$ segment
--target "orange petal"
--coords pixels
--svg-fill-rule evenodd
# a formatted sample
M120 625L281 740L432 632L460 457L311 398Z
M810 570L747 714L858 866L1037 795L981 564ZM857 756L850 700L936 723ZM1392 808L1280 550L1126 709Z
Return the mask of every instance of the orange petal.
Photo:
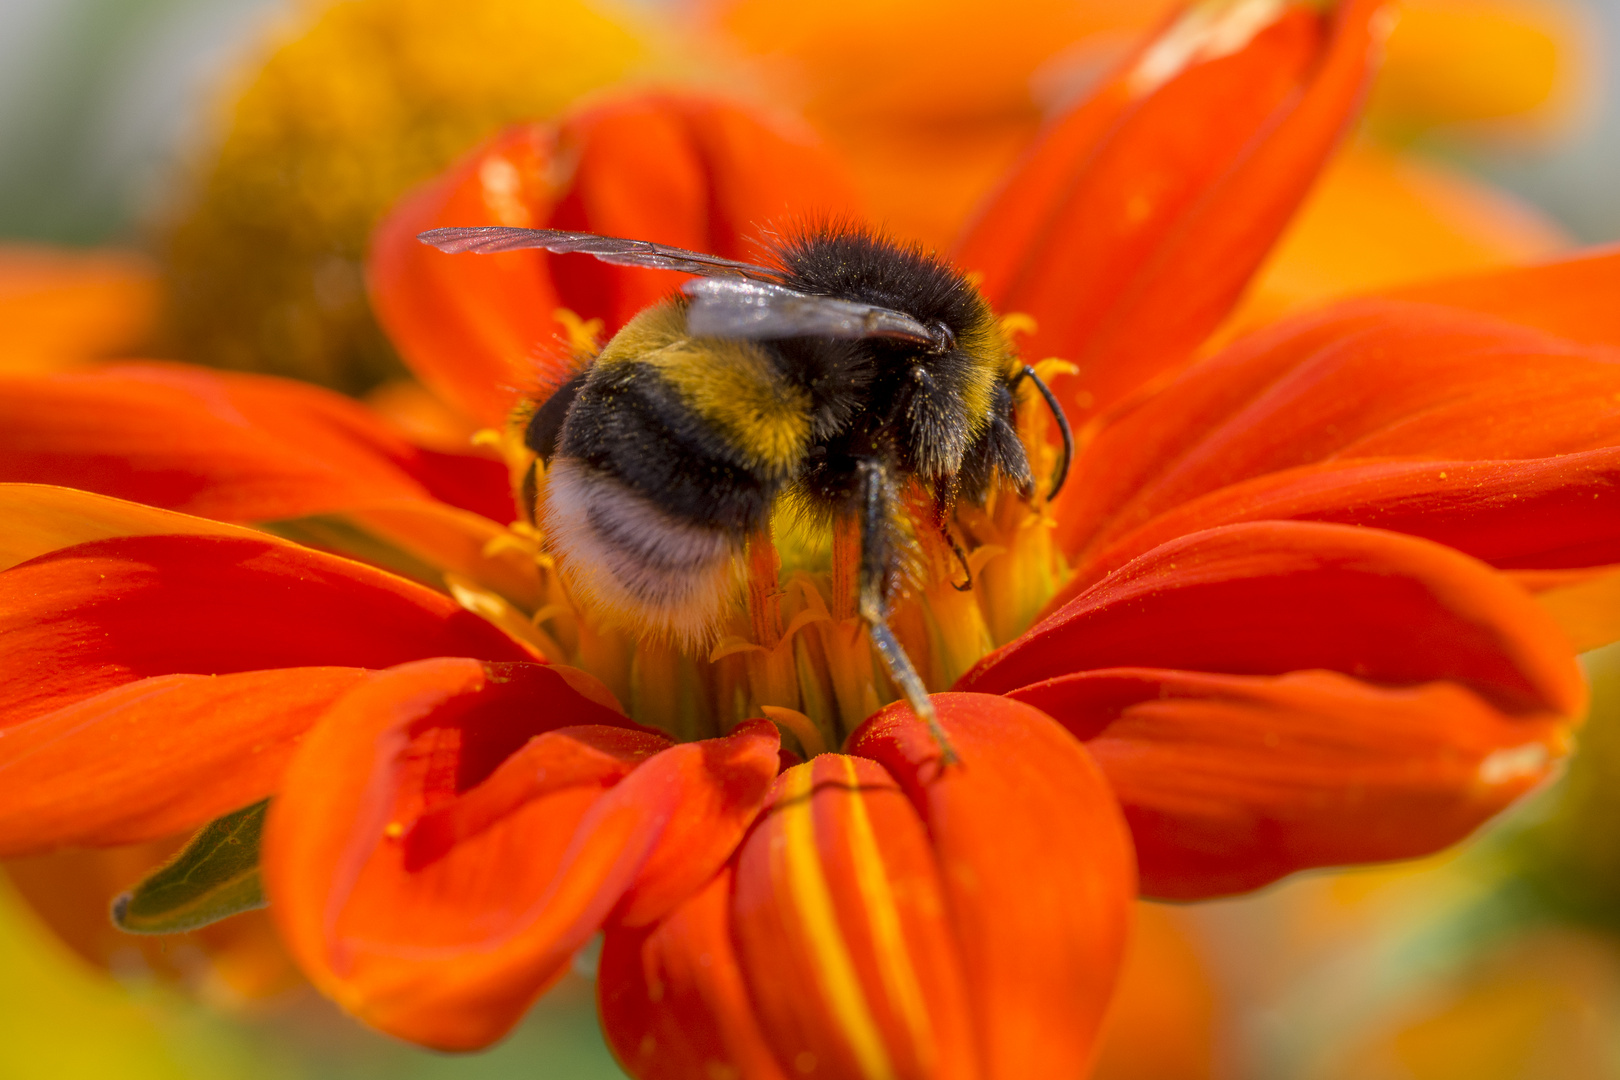
M760 1024L785 1071L855 1077L975 1077L978 1054L967 985L942 878L925 826L895 778L873 760L825 753L783 773L758 824L738 852L732 932Z
M776 100L802 101L804 113L851 167L874 218L901 238L947 249L966 217L1038 131L1044 107L1094 80L1097 64L1110 61L1175 7L1173 0L1136 0L1128 5L1101 0L1015 0L991 6L971 0L892 0L879 6L846 1L791 5L759 0L720 0L695 6L710 13L728 38L753 59L759 78L774 89Z
M173 535L222 536L257 540L264 535L254 530L70 488L36 484L0 483L0 571L50 552L84 542L126 536Z
M787 1080L788 1075L777 1064L754 1013L754 1007L738 961L731 931L733 869L727 866L701 890L655 925L637 928L608 927L598 973L599 1003L604 1036L624 1069L639 1080L685 1080L689 1077L747 1077L751 1080Z
M1135 839L1145 895L1174 899L1202 898L1252 889L1298 869L1419 856L1453 844L1542 780L1567 748L1567 718L1547 711L1511 713L1458 685L1435 682L1400 689L1379 686L1330 671L1300 671L1278 677L1214 675L1181 671L1114 669L1062 677L1012 693L1064 719L1074 730L1101 731L1086 741L1125 809Z
M535 665L488 666L447 658L393 668L338 702L311 732L291 767L266 831L265 878L283 932L311 979L346 1008L377 1028L442 1049L471 1049L502 1036L619 904L643 907L651 918L702 886L729 854L775 772L776 736L766 723L745 725L727 739L673 747L598 702L603 691L582 673ZM689 858L676 864L668 846L684 844Z
M367 261L367 284L374 312L404 360L424 384L465 413L488 425L501 426L521 391L537 380L534 355L555 352L565 360L567 352L556 347L561 328L552 315L558 304L543 253L517 252L470 258L454 258L425 247L415 237L422 231L445 225L543 226L553 197L547 174L553 163L555 133L545 125L512 128L467 157L431 183L408 194L395 205L373 233Z
M1583 51L1581 36L1591 31L1570 7L1538 0L1406 0L1390 42L1387 68L1375 89L1370 107L1400 131L1442 124L1478 125L1535 111L1558 113L1569 108Z
M1620 287L1620 250L1612 246L1589 250L1565 259L1409 286L1389 294L1392 298L1448 306L1487 314L1506 320L1541 329L1577 342L1620 347L1620 306L1612 301Z
M70 846L104 846L133 843L183 832L275 792L298 739L330 703L368 677L362 669L335 667L298 667L224 675L170 675L139 679L0 731L0 858Z
M0 725L10 727L146 677L175 674L220 675L284 667L385 667L419 658L448 655L507 661L532 659L524 647L444 596L393 575L266 536L134 536L92 541L46 554L0 573Z
M1362 527L1304 522L1257 522L1220 527L1183 537L1153 549L1066 603L1021 638L985 658L957 684L961 689L1001 693L1063 675L1118 666L1168 668L1240 674L1276 674L1309 669L1340 671L1385 686L1408 686L1441 680L1460 683L1500 710L1515 714L1579 715L1585 699L1584 685L1567 641L1551 619L1523 590L1477 561L1432 542Z
M795 80L810 94L812 112L837 118L882 117L892 123L983 119L1036 108L1031 98L1031 74L1069 48L1142 31L1164 15L1166 0L1123 5L1103 0L1012 0L992 10L973 0L894 0L879 7L843 0L811 5L781 5L762 0L704 0L694 6L742 50L769 63L765 76Z
M1544 260L1572 246L1557 226L1533 207L1460 171L1365 141L1349 143L1331 161L1256 275L1241 302L1200 350L1205 352L1292 313L1331 301Z
M1234 522L1285 519L1327 521L1370 526L1431 539L1502 568L1592 567L1620 561L1620 451L1618 447L1519 461L1454 461L1350 460L1284 470L1220 488L1173 507L1091 555L1081 573L1092 581L1161 543L1204 529Z
M387 501L368 501L334 516L364 539L375 539L436 571L451 573L490 589L529 611L543 604L534 556L503 542L507 530L484 516L437 501L410 498ZM194 535L263 539L263 532L68 488L45 485L0 483L0 570L73 544L119 536ZM288 531L289 522L277 527Z
M508 529L487 517L440 502L415 499L372 501L350 507L333 517L355 528L362 538L375 538L440 573L456 575L490 589L527 611L536 611L546 603L533 552L514 545ZM282 529L296 529L299 523L283 523ZM356 557L366 557L363 546L355 551Z
M1586 651L1620 640L1620 566L1610 565L1572 576L1574 580L1546 583L1537 589L1537 601L1553 618L1568 637L1576 651Z
M561 194L549 222L550 227L648 239L746 261L761 260L766 229L851 216L858 205L842 167L817 144L813 134L782 119L721 101L697 96L665 94L607 104L563 120L558 144L578 157L567 191ZM648 305L670 294L686 277L672 272L616 267L577 257L550 256L554 281L564 305L582 316L602 318L609 334Z
M505 466L478 456L424 450L408 443L360 405L340 395L295 381L167 364L115 364L88 371L0 378L0 480L66 485L227 521L264 521L324 512L382 498L436 498L477 511L504 523L514 518Z
M570 229L658 241L729 257L758 260L761 252L751 244L768 224L849 212L855 204L848 180L809 135L739 106L693 95L661 93L636 96L578 111L556 124L512 129L397 205L375 234L368 269L373 304L396 346L422 381L485 424L501 425L520 394L554 386L573 362L554 312L561 305L584 319L602 319L609 334L640 309L670 293L684 278L671 272L606 266L585 257L522 251L490 256L446 256L417 242L419 232L438 226L500 225Z
M785 772L731 867L651 930L610 929L599 978L604 1031L626 1069L641 1078L700 1075L1002 1078L1083 1075L1120 960L1134 877L1127 833L1101 774L1078 743L1037 710L1003 699L951 693L934 699L961 762L941 768L939 745L902 705L881 712L851 737L850 748L869 758L826 753Z
M1269 516L1290 516L1288 501L1297 498L1300 515L1373 522L1407 512L1393 502L1419 497L1467 516L1474 483L1496 483L1509 504L1518 481L1558 499L1582 489L1589 504L1581 539L1524 541L1517 550L1492 550L1492 532L1518 516L1512 507L1474 505L1472 519L1436 524L1447 540L1516 566L1575 566L1556 551L1605 533L1591 510L1601 511L1602 465L1566 463L1454 472L1447 464L1550 458L1620 445L1620 368L1596 351L1490 318L1434 306L1373 300L1343 304L1275 326L1191 367L1156 395L1099 431L1075 466L1090 482L1074 486L1055 509L1062 545L1080 555L1075 589L1094 581L1120 554L1172 529L1199 527L1202 498L1214 524L1246 497L1276 504ZM1388 459L1434 464L1433 471L1402 470ZM1552 562L1526 562L1539 547ZM1411 527L1424 528L1421 518L1408 514ZM1398 475L1377 478L1385 464ZM1177 513L1179 525L1156 520ZM1595 550L1591 562L1612 561Z
M1130 840L1102 774L1083 748L1047 716L1018 702L968 694L941 694L933 699L960 763L941 767L938 744L900 703L883 711L850 736L849 748L879 761L897 778L920 815L941 870L939 880L959 948L983 1070L986 1078L1083 1075L1095 1052L1098 1031L1121 961L1135 879Z
M966 269L983 272L986 292L999 309L1028 312L1040 325L1026 351L1070 358L1081 364L1083 391L1068 395L1076 413L1108 403L1186 358L1225 316L1295 209L1353 114L1389 19L1380 0L1350 0L1328 15L1291 4L1257 27L1253 5L1193 6L1097 93L1054 125L960 243L956 258Z
M628 726L621 716L573 691L560 670L533 665L490 668L474 660L438 659L393 668L335 704L305 740L267 823L262 867L278 925L307 975L346 1008L374 1025L440 1047L470 1048L498 1037L566 962L577 942L552 951L523 939L583 817L603 793L668 741Z
M657 765L634 779L630 787L662 785L670 790L661 796L654 789L636 797L637 814L665 814L657 840L614 914L615 921L631 926L652 923L700 888L731 855L756 816L781 765L779 732L773 723L757 718L734 728L728 737L681 745L666 753Z
M41 246L8 244L0 248L0 370L8 374L45 371L139 348L148 340L155 326L159 295L156 267L135 252L110 249L86 251Z

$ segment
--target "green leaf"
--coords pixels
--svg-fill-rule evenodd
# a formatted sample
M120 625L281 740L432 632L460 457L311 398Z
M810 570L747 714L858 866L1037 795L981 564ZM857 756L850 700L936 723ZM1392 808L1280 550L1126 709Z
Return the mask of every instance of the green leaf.
M112 921L123 931L138 934L164 934L184 932L266 904L259 874L260 835L269 803L267 799L222 817L203 827L173 859L113 902Z

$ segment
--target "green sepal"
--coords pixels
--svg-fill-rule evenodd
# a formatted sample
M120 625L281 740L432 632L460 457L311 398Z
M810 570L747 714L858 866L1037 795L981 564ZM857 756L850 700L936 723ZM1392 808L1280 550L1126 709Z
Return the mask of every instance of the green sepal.
M266 906L259 869L260 837L269 802L268 798L211 822L200 829L174 858L112 902L112 920L119 929L132 934L170 934L193 930L238 913Z

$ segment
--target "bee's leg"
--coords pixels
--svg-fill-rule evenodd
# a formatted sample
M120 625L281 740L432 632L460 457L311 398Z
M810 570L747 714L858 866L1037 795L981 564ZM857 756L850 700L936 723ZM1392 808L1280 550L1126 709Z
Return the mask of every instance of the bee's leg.
M535 453L542 462L548 465L555 454L568 411L589 377L589 367L578 372L554 391L536 408L525 427L524 444Z
M538 526L536 515L538 496L538 461L531 461L524 473L521 484L519 513L530 526Z
M941 536L949 546L964 571L964 583L951 582L954 589L964 592L972 591L973 577L966 553L951 530L948 514L949 509L956 501L958 486L958 477L954 474L935 488L934 523Z
M1026 377L1031 379L1046 402L1059 428L1063 445L1063 456L1054 477L1048 499L1055 498L1062 488L1067 476L1073 456L1073 435L1065 413L1053 392L1030 365L1026 365L1013 378L1009 385L1014 388Z
M949 524L941 522L939 528L943 538L949 546L962 568L965 576L963 583L951 582L952 587L960 592L968 592L972 590L974 582L972 573L967 554L950 529Z
M872 640L890 678L902 692L913 711L926 724L941 750L943 763L949 765L959 760L942 727L923 681L888 624L888 589L894 569L895 550L890 534L892 520L887 470L881 462L867 460L859 463L861 556L858 589L858 612L869 627Z

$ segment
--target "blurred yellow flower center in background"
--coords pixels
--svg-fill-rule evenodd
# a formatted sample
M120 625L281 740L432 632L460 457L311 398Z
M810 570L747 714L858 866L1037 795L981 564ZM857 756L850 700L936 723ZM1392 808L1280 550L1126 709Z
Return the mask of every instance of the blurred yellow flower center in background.
M548 117L591 90L616 83L653 62L654 45L638 31L581 0L472 0L451 5L425 0L360 0L307 7L300 23L271 44L260 68L244 81L213 155L196 173L163 239L170 353L214 366L291 375L356 393L404 372L366 305L362 265L370 232L384 211L408 188L433 176L470 147L511 123Z

